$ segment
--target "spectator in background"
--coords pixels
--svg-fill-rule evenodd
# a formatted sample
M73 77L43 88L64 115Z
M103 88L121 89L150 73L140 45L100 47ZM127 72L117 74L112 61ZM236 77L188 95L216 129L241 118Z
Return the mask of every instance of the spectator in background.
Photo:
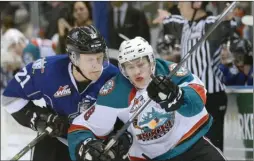
M2 35L3 34L9 29L14 27L14 23L13 16L9 15L7 15L1 18L3 19L0 21L2 21L1 34Z
M234 10L234 19L235 19L237 24L236 27L237 32L240 36L241 37L243 36L243 32L244 24L242 24L241 19L245 14L244 10L242 10L244 9L240 7L236 7Z
M35 38L37 39L33 39L29 42L25 35L18 30L13 28L6 30L1 39L1 77L1 85L3 89L12 78L14 74L18 71L25 65L40 58L41 57L51 56L55 55L53 42L50 40Z
M111 4L112 6L109 12L109 41L109 48L118 49L119 49L120 45L123 40L118 34L120 33L126 36L131 39L137 37L135 36L140 36L147 40L149 43L150 41L150 32L147 20L143 11L138 10L130 6L129 6L127 2L119 1L112 1Z
M84 1L78 1L71 4L71 15L69 19L60 18L58 21L58 25L59 43L59 49L58 53L66 53L66 49L65 40L69 30L73 28L73 27L86 26L91 25L92 23L92 9L89 2L88 1L82 2Z
M180 49L181 51L180 43L180 39L177 39L174 35L164 34L163 29L159 34L159 35L157 39L156 48L157 52L162 59L170 61L177 63L180 61L181 57Z
M247 39L252 42L253 42L253 15L246 15L242 17L241 21L245 26L245 28L243 30L243 38Z
M31 39L31 40L26 46L23 50L22 58L25 65L38 59L42 57L52 56L56 55L55 51L56 49L56 45L53 41L48 39L34 38L35 39Z
M24 64L22 60L22 51L26 45L26 42L27 40L25 36L19 30L11 28L12 29L9 29L2 35L1 40L1 88L4 88L13 77L16 72L20 70L23 66Z
M7 2L1 1L0 4L1 15L1 19L2 21L4 17L8 15L9 16L14 17L15 13L16 10L20 8L20 6L22 6L24 2L18 1L19 2L15 1L17 2L13 1Z
M30 21L30 16L28 10L24 7L22 7L20 8L15 11L14 22L16 27L14 28L16 28L24 34L26 38L30 39L29 40L33 37L34 31L34 29L32 23Z
M45 6L43 7L42 7L44 14L43 12L45 18L48 23L48 24L45 30L45 38L50 39L54 36L54 34L58 33L58 23L57 21L61 18L67 19L68 18L69 10L68 5L63 2L57 1L53 1L55 2L46 2L46 4L42 4Z
M5 33L8 29L13 28L19 28L17 22L23 21L24 18L22 17L27 17L28 13L24 4L24 2L0 2L1 12L1 35ZM26 13L24 15L24 12L19 12L23 10L24 11L25 9ZM20 20L17 19L21 18L20 19ZM27 20L28 19L24 20L27 21Z
M251 49L252 51L252 46L250 42L248 40L244 39L236 39L231 42L231 45L224 45L222 50L221 59L220 69L222 70L224 76L223 80L226 85L232 86L253 85L253 61L252 54Z
M243 24L242 19L246 14L246 9L244 8L247 8L243 6L239 6L234 9L234 19L235 19L237 23L236 30L238 35L242 38L247 39L251 41L252 41L251 35L251 31L252 32L250 27L244 23Z
M10 28L15 28L22 32L25 36L26 37L30 39L33 35L33 27L31 23L30 22L30 17L27 3L23 2L9 2L5 3L1 2L2 7L3 7L1 11L1 22L3 22L3 25L1 29L3 33L4 32L6 31Z

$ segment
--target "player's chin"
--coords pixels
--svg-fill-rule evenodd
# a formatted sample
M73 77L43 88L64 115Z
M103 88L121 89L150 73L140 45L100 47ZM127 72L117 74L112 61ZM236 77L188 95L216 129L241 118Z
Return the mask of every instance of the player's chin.
M101 74L101 72L96 73L98 72L94 73L91 73L89 76L90 80L95 81L99 79Z
M144 81L134 81L134 84L136 88L143 89L147 86L146 85Z

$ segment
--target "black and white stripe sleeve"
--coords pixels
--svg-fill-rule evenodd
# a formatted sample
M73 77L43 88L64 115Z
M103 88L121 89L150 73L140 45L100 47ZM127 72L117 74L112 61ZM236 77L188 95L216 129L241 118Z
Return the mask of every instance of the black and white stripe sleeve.
M171 15L167 17L163 20L164 34L169 34L173 35L178 38L181 38L182 32L183 27L186 22L187 22L182 16L176 15Z
M234 21L235 20L228 21L230 20L224 20L226 21L222 21L219 25L214 31L208 38L209 41L215 41L220 44L224 42L227 38L233 35L233 32L235 28ZM218 17L216 16L209 16L205 21L205 32L207 32L211 26L215 23Z

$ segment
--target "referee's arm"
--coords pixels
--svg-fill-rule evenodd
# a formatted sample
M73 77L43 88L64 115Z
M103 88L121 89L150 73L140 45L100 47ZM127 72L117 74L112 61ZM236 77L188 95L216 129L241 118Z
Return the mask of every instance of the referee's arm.
M209 41L216 41L218 44L219 45L224 42L227 38L232 36L235 28L235 23L237 23L233 20L224 20L226 21L222 21L214 31L208 38ZM216 22L217 18L218 17L213 16L209 16L206 20L205 27L205 32L207 32L212 25Z
M182 31L185 21L183 17L179 15L171 15L167 17L163 20L164 34L168 34L173 35L177 38L181 39Z

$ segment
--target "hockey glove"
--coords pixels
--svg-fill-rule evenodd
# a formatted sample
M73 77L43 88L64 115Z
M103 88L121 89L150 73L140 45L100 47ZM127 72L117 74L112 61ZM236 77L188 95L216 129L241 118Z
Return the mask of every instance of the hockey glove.
M55 137L63 136L66 135L69 127L69 121L67 117L63 116L61 116L50 113L51 114L45 115L41 115L37 122L36 127L42 127L46 125L46 127L51 127L53 131L50 134L50 136Z
M119 139L117 141L112 148L116 153L116 159L114 160L119 161L128 161L128 159L127 155L130 147L131 147L133 140L132 135L128 132L126 131L125 133L121 135ZM116 135L111 135L108 140L109 141Z
M147 88L147 92L149 97L154 101L158 103L164 109L168 112L175 110L177 110L183 103L183 92L180 87L172 82L170 79L165 76L155 76L149 84Z
M54 115L54 111L49 107L41 107L37 106L32 102L34 101L29 101L27 105L23 108L17 112L13 113L12 115L17 122L26 127L29 127L34 130L39 132L43 132L46 128L47 126L51 126L51 127L53 131L50 136L59 136L67 134L67 130L69 126L69 122L67 118L68 117L57 116L59 115Z
M105 144L100 140L96 140L92 138L88 138L82 142L77 146L76 151L76 155L77 161L113 161L115 158L115 153L112 149L110 150L105 154L104 153Z

